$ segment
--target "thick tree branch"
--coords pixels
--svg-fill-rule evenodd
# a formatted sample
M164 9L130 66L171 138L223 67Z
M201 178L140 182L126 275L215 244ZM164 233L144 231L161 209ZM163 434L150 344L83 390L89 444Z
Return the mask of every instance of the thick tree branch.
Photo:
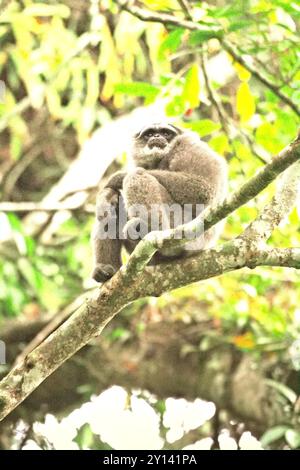
M256 266L260 266L287 267L291 268L300 269L300 248L288 248L284 249L274 248L269 248L263 251L261 256L258 255L258 259L256 261Z
M287 169L283 174L276 192L270 203L266 205L259 215L244 231L240 238L251 240L254 240L257 244L266 241L271 235L273 231L289 214L299 198L300 186L300 160Z
M165 263L155 267L144 267L149 257L165 241L165 232L157 232L145 237L139 244L127 266L123 266L113 278L101 287L100 291L90 298L64 323L7 375L0 384L0 419L2 419L21 402L44 380L64 362L88 342L92 338L100 334L104 327L122 307L141 297L159 295L165 291L243 267L253 267L263 265L277 265L300 268L298 249L285 251L268 248L261 249L256 245L251 246L241 238L227 243L219 248L207 250L194 257ZM300 141L296 140L284 150L238 191L226 200L224 204L206 214L206 228L209 228L260 192L283 171L300 158ZM192 231L197 227L197 223L192 227Z
M206 27L201 24L192 21L182 20L181 19L171 15L152 12L142 9L133 5L129 5L126 1L125 5L121 5L122 8L143 21L155 22L164 24L165 26L172 25L192 31L198 31L207 33L209 39L210 38L214 37L220 40L223 47L234 59L234 60L242 65L260 82L272 91L276 95L300 117L300 108L286 95L280 90L281 89L263 75L251 64L247 58L239 54L235 46L228 41L224 39L224 30L218 26L210 24Z

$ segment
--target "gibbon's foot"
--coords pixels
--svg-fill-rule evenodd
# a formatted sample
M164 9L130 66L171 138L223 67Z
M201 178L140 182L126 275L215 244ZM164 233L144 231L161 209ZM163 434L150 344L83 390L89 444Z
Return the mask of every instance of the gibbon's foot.
M134 217L128 221L125 225L123 229L123 235L125 239L132 240L138 240L143 238L148 232L148 227L145 221L138 217Z
M110 279L117 271L112 265L106 264L98 263L95 267L92 274L92 277L96 282L103 283Z

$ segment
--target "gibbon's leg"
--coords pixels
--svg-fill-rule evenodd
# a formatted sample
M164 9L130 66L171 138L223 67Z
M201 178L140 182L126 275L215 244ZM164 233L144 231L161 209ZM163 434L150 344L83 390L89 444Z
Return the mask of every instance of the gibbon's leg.
M96 214L96 220L92 234L92 239L94 258L94 266L92 274L92 278L98 282L104 282L113 276L117 270L121 267L121 252L122 242L120 236L119 208L122 203L122 199L119 192L109 188L105 188L97 197Z
M125 226L123 231L125 238L133 240L141 239L147 233L153 230L162 230L170 227L170 220L168 208L173 202L172 198L166 189L158 182L156 178L149 174L146 169L137 168L125 177L123 187L124 200L128 218L129 219Z

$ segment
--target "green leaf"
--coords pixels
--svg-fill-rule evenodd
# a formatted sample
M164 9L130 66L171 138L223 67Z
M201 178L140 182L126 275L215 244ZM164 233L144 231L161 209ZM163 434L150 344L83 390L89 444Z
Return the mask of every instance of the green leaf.
M19 314L22 309L23 306L26 299L25 293L18 287L13 286L9 285L11 286L7 286L7 289L5 301L5 314L12 315L14 315Z
M185 127L189 128L194 131L198 133L201 137L208 135L220 129L221 125L209 119L202 119L204 120L200 120L189 123L186 124Z
M285 434L285 437L287 442L290 446L292 449L296 449L300 447L300 434L299 432L294 430L295 429L288 429Z
M222 36L221 32L219 33L214 32L209 30L205 31L195 31L191 32L188 43L192 46L195 46L203 43L210 39Z
M274 123L265 122L259 126L256 131L256 135L257 143L263 146L267 150L272 153L276 153L282 148L282 144L278 136L278 128L277 123L278 122Z
M35 244L34 239L27 235L24 235L23 230L22 224L18 217L13 213L7 213L6 216L11 228L13 235L14 240L16 244L20 254L30 256L34 255L35 248Z
M216 152L221 154L222 155L230 151L230 147L227 136L226 135L222 133L210 139L209 144Z
M229 26L228 31L232 32L237 31L241 29L243 29L253 25L253 21L245 20L241 20L237 22L234 22Z
M23 140L20 135L19 135L16 133L12 133L10 141L10 150L12 157L14 160L18 160L21 155L23 146Z
M42 277L41 275L33 265L27 258L20 258L18 262L18 267L24 278L27 280L28 284L32 286L36 292L36 293L41 289L42 283Z
M166 106L165 111L167 116L177 116L183 113L184 113L185 109L184 102L182 98L182 96L174 96L168 103Z
M266 447L273 442L283 437L288 429L288 426L276 426L272 428L271 428L264 433L260 440L261 443L263 447Z
M78 431L78 433L74 441L77 442L81 449L91 448L93 444L94 440L94 435L89 424L85 423Z
M160 91L161 90L157 87L148 83L144 82L132 82L130 83L120 83L115 85L115 92L117 92L131 96L138 96L148 98L150 98L154 100Z
M235 3L225 5L225 6L220 8L214 9L210 9L209 12L211 17L216 18L220 18L225 17L223 18L229 17L231 18L241 13L241 7L240 9L238 2L233 2Z
M27 248L26 239L22 232L22 225L19 219L16 215L12 213L8 213L7 216L8 221L10 225L15 243L20 254L24 255L27 254Z
M114 329L111 334L110 337L112 340L121 340L125 341L126 340L131 336L130 332L124 328L120 327Z
M175 29L175 30L169 33L167 37L162 43L159 49L159 58L164 58L166 54L166 52L171 53L169 52L174 52L177 50L181 43L182 36L185 31L184 29Z
M279 392L289 401L293 404L296 402L297 396L294 391L285 385L283 384L270 379L266 379L266 383L270 386L275 389Z

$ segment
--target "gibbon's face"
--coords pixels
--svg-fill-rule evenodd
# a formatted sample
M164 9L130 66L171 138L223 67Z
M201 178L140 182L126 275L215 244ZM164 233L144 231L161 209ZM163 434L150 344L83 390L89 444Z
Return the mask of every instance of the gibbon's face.
M176 139L182 132L180 129L168 124L165 125L161 124L154 124L143 129L135 135L132 155L136 165L149 169L153 169L158 165L162 158L169 154L175 143Z

